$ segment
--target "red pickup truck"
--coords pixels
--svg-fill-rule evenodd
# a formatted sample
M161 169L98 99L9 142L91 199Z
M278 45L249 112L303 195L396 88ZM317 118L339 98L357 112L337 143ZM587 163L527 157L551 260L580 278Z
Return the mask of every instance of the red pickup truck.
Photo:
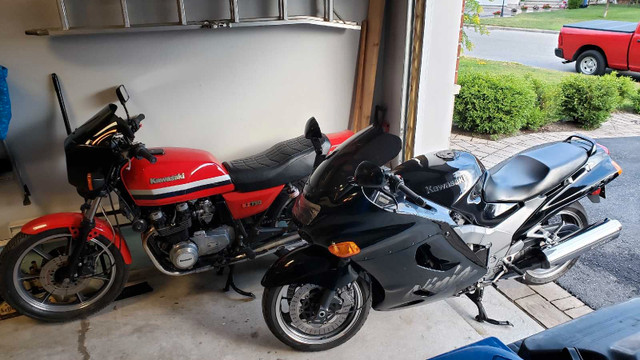
M602 75L607 68L624 71L640 71L640 27L638 23L617 21L596 20L564 25L559 35L558 46L555 50L555 56L565 59L565 63L576 61L576 71L588 75Z

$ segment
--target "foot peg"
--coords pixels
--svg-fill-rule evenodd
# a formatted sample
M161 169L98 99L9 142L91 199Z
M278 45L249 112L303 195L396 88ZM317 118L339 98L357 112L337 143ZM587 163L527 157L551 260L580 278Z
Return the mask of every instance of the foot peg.
M486 313L485 309L482 303L483 294L485 289L477 287L473 293L466 293L467 297L477 306L478 310L478 314L474 319L479 322L484 322L495 325L508 326L515 326L508 321L502 321L493 319L488 317Z
M240 289L235 285L233 271L234 273L234 265L230 265L229 267L229 271L226 284L223 290L223 291L227 292L231 289L232 289L237 293L243 296L249 297L253 299L257 299L256 298L255 294Z

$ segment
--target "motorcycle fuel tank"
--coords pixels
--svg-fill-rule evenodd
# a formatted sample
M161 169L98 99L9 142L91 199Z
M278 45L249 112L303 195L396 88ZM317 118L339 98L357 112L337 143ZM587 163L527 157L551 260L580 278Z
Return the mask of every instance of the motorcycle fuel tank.
M153 152L164 153L156 155L157 161L154 165L145 160L133 159L130 164L125 164L121 170L121 179L128 192L138 206L159 206L181 202L233 191L234 187L226 170L216 158L208 152L200 150L180 148L165 148L161 149L149 149Z
M394 172L403 178L406 185L418 194L443 206L450 207L468 193L484 173L485 169L475 156L467 152L456 150L446 150L418 156L398 166Z

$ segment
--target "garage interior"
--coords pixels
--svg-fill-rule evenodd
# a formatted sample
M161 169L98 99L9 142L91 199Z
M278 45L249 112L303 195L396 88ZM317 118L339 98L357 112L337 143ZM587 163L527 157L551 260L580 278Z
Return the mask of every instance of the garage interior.
M385 106L389 131L405 140L400 160L417 154L449 147L463 1L305 0L236 0L122 1L41 0L17 1L0 0L0 60L8 69L13 116L7 142L13 160L31 194L31 206L22 206L24 193L16 176L0 177L0 240L9 238L28 220L47 213L78 210L79 198L67 182L63 146L66 134L50 78L51 73L59 74L72 128L78 127L106 103L117 103L114 89L124 83L132 97L128 105L134 112L146 114L145 126L136 139L150 146L190 147L209 151L222 161L258 153L277 142L302 135L306 119L316 117L324 133L362 129L370 123L376 105ZM259 300L250 301L232 292L223 293L224 279L211 272L182 277L166 277L155 270L141 248L139 234L123 229L134 259L130 284L147 281L154 291L118 301L89 319L62 324L42 324L23 316L0 322L0 345L9 358L145 358L210 357L223 359L250 358L326 358L380 357L426 358L482 338L489 334L502 334L505 341L513 341L541 330L538 324L526 317L519 317L516 307L492 292L487 293L487 309L511 309L514 314L498 314L511 319L516 329L497 329L473 321L474 305L464 299L452 299L424 307L392 313L373 313L366 328L349 343L328 352L308 355L294 352L277 341L263 323ZM270 263L276 259L272 256L238 266L236 282L261 297L260 278ZM454 325L444 328L441 324L452 319Z

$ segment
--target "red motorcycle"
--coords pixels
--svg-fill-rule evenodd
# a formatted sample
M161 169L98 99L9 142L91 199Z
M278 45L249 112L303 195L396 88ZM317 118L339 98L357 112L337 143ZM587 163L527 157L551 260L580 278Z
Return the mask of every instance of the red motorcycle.
M221 163L207 151L181 148L146 148L144 144L134 142L134 135L140 128L144 115L130 117L125 104L130 98L122 85L115 91L127 115L126 120L115 115L117 106L111 103L83 125L71 133L58 85L56 89L69 135L64 144L67 163L68 180L85 200L80 213L60 213L43 216L24 225L19 233L9 242L0 255L0 295L13 307L23 314L43 321L66 321L93 314L111 303L120 293L126 283L131 256L116 217L115 227L109 220L101 202L107 198L113 213L120 213L129 219L133 230L142 234L143 247L155 266L167 275L182 275L230 267L225 291L231 288L247 297L253 295L237 288L233 282L233 264L275 252L289 250L303 244L291 219L291 207L302 186L313 169L330 151L353 134L350 130L309 140L302 136L279 143L264 152L246 158ZM119 210L114 210L112 193L119 199ZM312 118L306 126L318 127Z

